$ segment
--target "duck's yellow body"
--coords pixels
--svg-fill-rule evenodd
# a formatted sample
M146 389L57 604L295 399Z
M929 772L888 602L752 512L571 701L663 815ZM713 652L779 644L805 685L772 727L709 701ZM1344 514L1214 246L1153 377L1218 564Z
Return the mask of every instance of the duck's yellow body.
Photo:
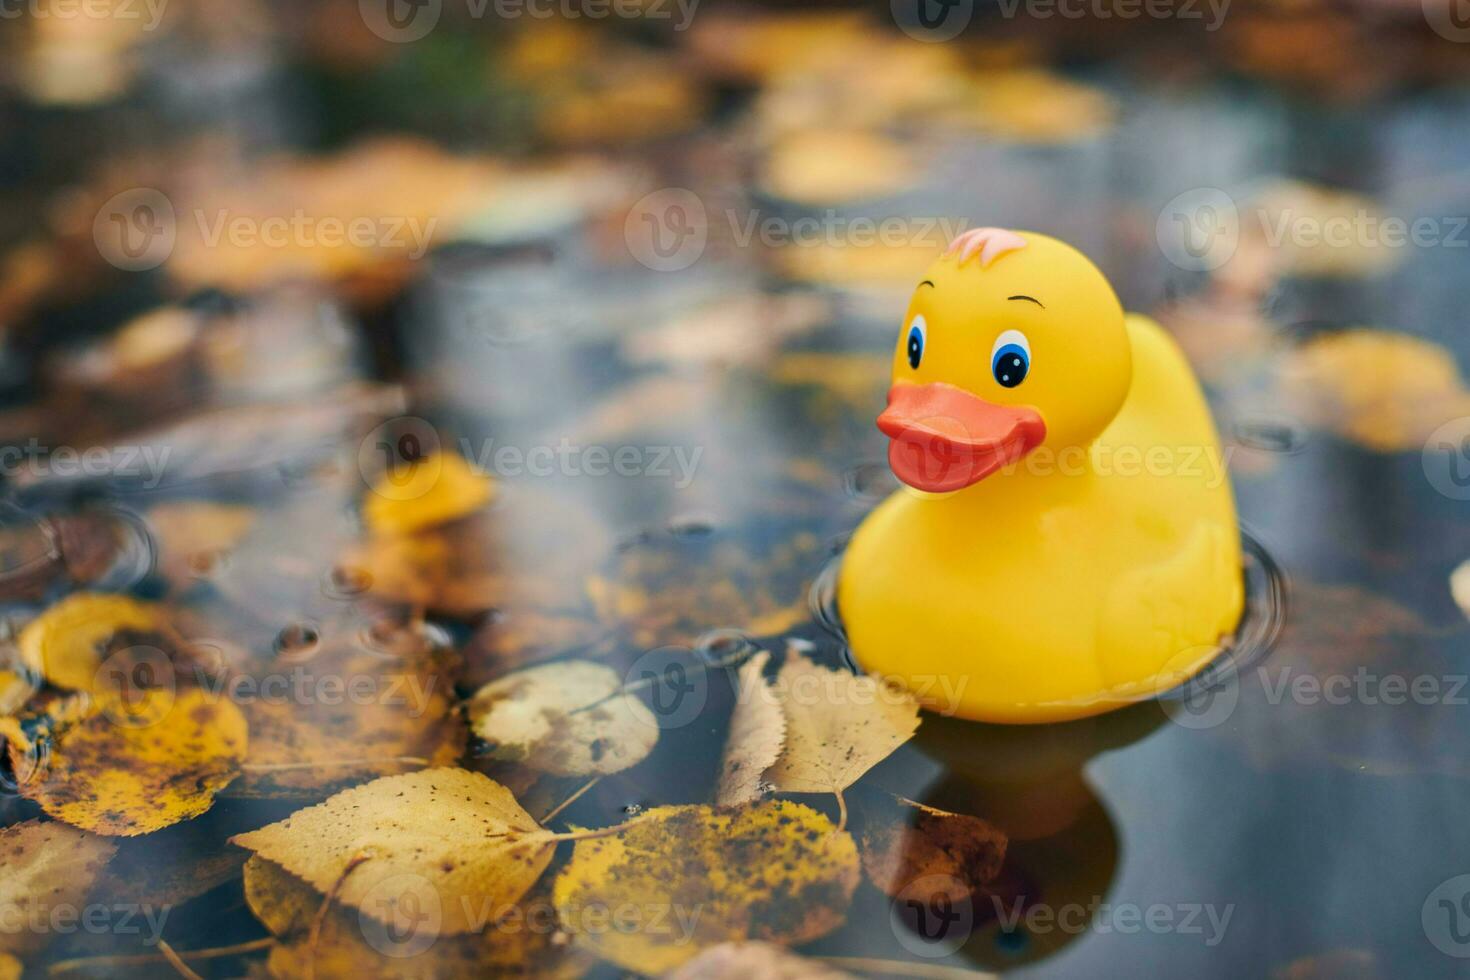
M837 604L855 656L865 670L890 677L913 691L929 708L971 719L1007 723L1062 721L1121 707L1178 685L1212 659L1238 624L1244 599L1239 533L1221 445L1199 386L1178 348L1154 322L1124 313L1106 280L1082 254L1047 236L983 229L962 240L929 270L911 302L895 356L894 386L879 424L893 439L889 461L908 487L892 495L861 524L843 557Z

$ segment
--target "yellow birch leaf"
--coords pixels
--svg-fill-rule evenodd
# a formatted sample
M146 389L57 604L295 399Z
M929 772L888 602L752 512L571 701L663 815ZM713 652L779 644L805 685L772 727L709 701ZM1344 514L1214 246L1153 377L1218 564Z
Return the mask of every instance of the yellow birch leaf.
M1470 618L1470 561L1465 561L1455 568L1450 577L1450 590L1455 602L1466 616Z
M412 919L406 909L400 931L365 918L359 911L335 906L326 914L315 950L310 943L310 929L325 897L303 880L264 858L252 856L245 866L245 892L251 911L280 941L273 947L266 967L276 980L295 980L313 975L320 980L349 980L369 976L400 980L440 980L446 978L473 980L487 976L531 976L553 980L581 975L590 964L588 956L568 943L558 941L561 936L554 909L540 887L516 905L502 908L483 907L483 925L477 932L453 936L438 936L432 917Z
M96 593L76 593L53 605L23 629L17 642L24 663L56 687L79 691L92 691L106 641L121 630L151 631L160 626L160 614L156 606L119 595Z
M345 791L274 824L232 838L232 842L278 864L325 893L340 882L339 900L375 919L391 921L398 906L410 901L433 918L438 935L455 935L476 928L476 908L512 905L530 889L551 859L555 837L539 828L507 789L487 777L464 770L441 768L382 778Z
M30 821L0 829L0 953L32 952L45 946L51 937L51 913L58 909L80 910L95 879L116 851L116 844L55 822Z
M659 728L656 717L634 694L623 693L623 681L611 667L589 661L562 660L516 671L480 688L467 708L476 734L490 744L495 759L518 762L536 770L562 776L617 773L641 762L658 742Z
M864 828L859 837L863 868L874 885L891 897L899 897L912 882L923 879L934 882L947 882L946 895L953 903L969 899L1000 872L1009 840L1003 832L979 817L949 812L906 799L882 794L885 804L865 810Z
M765 776L777 789L788 792L837 794L841 801L841 792L912 737L919 724L919 706L912 696L880 679L821 667L793 649L779 672L775 686L787 723L787 739L781 755Z
M55 705L48 717L49 728L29 744L13 739L9 746L11 765L20 776L20 792L52 816L80 828L108 836L132 836L153 832L208 812L217 794L237 776L249 744L246 722L236 706L192 687L175 693L167 688L137 692L130 698L79 695Z
M20 980L24 970L23 964L16 957L0 952L0 980Z
M13 715L21 710L35 692L35 688L23 675L13 671L0 669L0 717Z
M721 772L716 792L716 803L722 807L751 803L762 795L762 775L779 757L785 740L786 722L779 701L762 674L770 653L761 650L740 667L737 677L737 697L721 762Z
M733 940L755 939L788 944L809 942L840 927L860 875L854 840L819 812L792 801L771 800L733 811L698 805L656 807L612 835L578 841L570 861L554 883L553 898L565 926L586 948L622 967L641 973L658 973L677 967L709 946ZM618 920L619 910L632 909L649 916L627 928Z
M491 478L473 468L463 457L451 452L435 452L421 459L388 469L373 484L362 508L364 521L374 535L407 534L459 519L477 511L491 501L495 494L495 483Z

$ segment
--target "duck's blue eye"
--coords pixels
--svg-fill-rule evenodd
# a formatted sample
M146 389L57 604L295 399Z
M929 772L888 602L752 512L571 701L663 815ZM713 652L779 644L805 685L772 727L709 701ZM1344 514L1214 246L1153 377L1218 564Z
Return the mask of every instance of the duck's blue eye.
M912 369L917 369L921 362L924 350L926 337L926 325L922 316L916 316L912 322L909 329L906 342L906 348L908 363Z
M1028 375L1031 364L1030 344L1024 334L1014 330L1007 330L998 337L993 348L992 359L992 372L996 381L1003 387L1012 388L1021 384Z

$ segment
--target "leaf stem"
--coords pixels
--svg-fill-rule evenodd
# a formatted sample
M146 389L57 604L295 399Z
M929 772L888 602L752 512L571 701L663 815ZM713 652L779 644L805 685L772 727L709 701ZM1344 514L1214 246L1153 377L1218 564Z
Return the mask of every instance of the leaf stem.
M113 955L68 959L51 964L47 972L54 975L94 966L120 966L143 965L168 959L163 953ZM272 936L228 946L182 951L171 950L178 959L209 959L231 957L268 949L276 943Z
M325 896L312 921L306 953L306 967L305 974L306 980L315 980L315 961L323 927L329 910L339 894L348 877L354 869L371 858L371 854L364 852L357 852L346 864Z
M537 822L543 825L547 824L574 802L590 790L601 780L602 776L598 775L594 777L554 808Z
M936 964L860 957L821 956L814 958L838 967L873 974L917 978L921 980L999 980L998 974Z
M239 768L244 772L274 772L304 770L323 768L348 767L389 764L400 764L426 766L430 765L430 760L421 757L407 756L369 758L291 763L244 763Z
M160 952L177 973L187 980L204 980L201 976L187 965L164 939L160 937L157 943Z

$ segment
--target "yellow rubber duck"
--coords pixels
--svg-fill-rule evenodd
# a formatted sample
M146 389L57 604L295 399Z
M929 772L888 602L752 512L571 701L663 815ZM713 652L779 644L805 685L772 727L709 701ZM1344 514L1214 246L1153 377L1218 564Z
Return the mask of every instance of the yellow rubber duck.
M1198 383L1178 347L1154 321L1124 311L1104 275L1083 255L1061 241L1036 233L984 228L966 232L931 266L913 293L894 354L893 383L877 426L890 438L889 465L907 486L889 497L858 527L841 562L837 604L854 655L864 670L893 678L932 710L997 724L1053 722L1093 715L1153 696L1184 681L1213 659L1239 623L1244 600L1240 537L1219 439Z

